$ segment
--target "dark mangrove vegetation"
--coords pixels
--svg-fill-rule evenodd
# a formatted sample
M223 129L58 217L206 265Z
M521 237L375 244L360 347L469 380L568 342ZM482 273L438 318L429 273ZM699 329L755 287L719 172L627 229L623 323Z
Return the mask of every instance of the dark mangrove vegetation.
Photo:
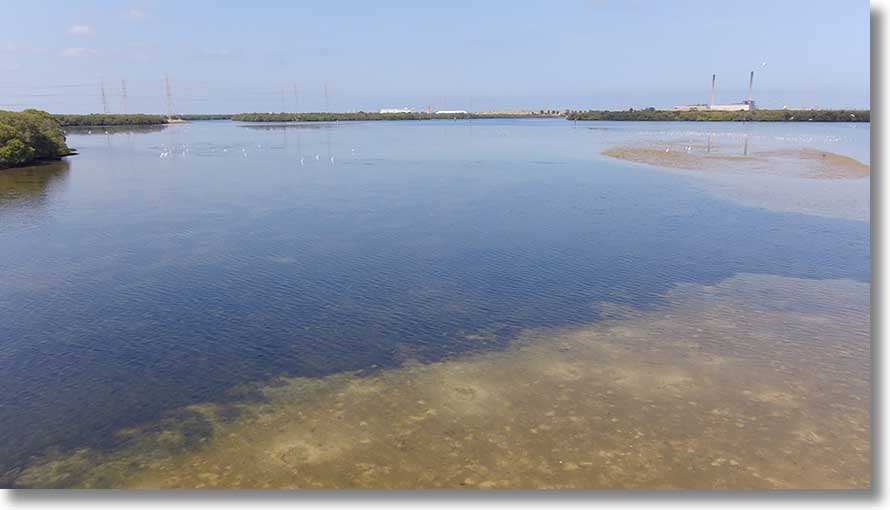
M190 121L215 120L230 120L234 114L182 114L180 115L175 115L173 118L181 120Z
M568 120L597 120L620 121L743 121L766 122L788 122L803 121L826 122L870 122L870 110L768 110L764 109L751 111L691 111L657 110L653 108L639 110L632 109L623 111L594 110L570 112L567 116Z
M50 114L43 111L30 109L20 112L0 111L0 168L7 168L27 165L37 161L46 160L56 160L71 153L65 142L65 136L58 121Z
M87 126L157 125L167 123L167 116L148 114L90 114L86 115L70 114L56 114L52 116L64 127Z
M748 121L771 122L805 121L828 122L870 122L870 110L761 110L733 112L729 111L681 111L647 108L618 111L600 110L578 111L552 110L523 110L499 112L445 113L410 112L406 113L353 112L260 112L229 114L180 114L169 118L163 115L147 114L91 114L87 115L59 114L52 116L64 127L90 127L162 125L172 121L232 120L242 122L316 122L398 120L459 119L564 117L571 120L656 121Z
M438 117L432 114L414 112L410 113L387 113L365 112L338 113L330 112L310 112L290 113L284 112L276 113L272 112L266 113L257 112L253 113L241 113L232 116L232 120L246 122L289 122L293 121L310 122L353 121L388 120L421 120ZM446 117L451 119L453 116Z
M232 118L233 114L189 114L175 115L169 118L165 115L154 114L57 114L53 115L63 127L97 127L120 126L137 126L160 125L169 123L171 118L175 120L195 121L202 120L227 120Z
M290 113L285 112L253 113L243 113L232 115L231 120L246 122L282 122L299 121L304 122L327 121L358 121L452 119L512 118L562 117L563 116L554 110L539 110L541 111L517 112L450 113L433 113L417 112L401 113L353 112L344 113L336 112L312 112Z

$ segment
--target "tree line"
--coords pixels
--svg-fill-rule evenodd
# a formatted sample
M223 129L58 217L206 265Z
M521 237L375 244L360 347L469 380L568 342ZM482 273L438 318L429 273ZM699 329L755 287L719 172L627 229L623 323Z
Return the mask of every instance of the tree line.
M457 113L442 114L418 112L398 113L360 112L260 112L229 114L185 114L173 116L172 119L189 121L208 120L231 120L243 122L290 122L402 120L511 118L564 116L570 120L658 121L750 121L771 122L804 121L831 122L870 122L870 110L755 110L750 112L657 110L652 108L619 111L595 110L566 112L554 110L544 110L524 112ZM86 115L58 114L52 116L64 127L78 127L161 125L168 123L170 119L163 115L143 114L90 114Z
M300 121L304 122L323 121L362 121L385 120L416 120L439 119L480 119L513 118L556 117L562 116L557 110L540 110L538 111L519 112L455 113L437 113L413 112L401 113L357 112L303 112L299 113L275 112L264 113L260 112L235 114L230 116L231 120L247 122L283 122Z
M638 110L632 109L621 111L595 110L570 112L567 116L567 120L612 121L742 121L765 122L792 122L803 121L826 122L870 122L870 110L793 110L781 109L742 111L697 111L657 110L653 108Z
M107 126L130 125L150 125L163 124L167 123L167 117L162 115L142 114L89 114L85 115L71 114L57 114L52 116L64 127L87 126Z
M231 116L231 120L246 122L288 122L299 121L303 122L348 121L395 120L421 120L438 117L435 114L431 114L417 112L401 113L357 112L344 113L340 112L302 112L298 113L276 112L265 113L261 112L235 114Z
M65 136L58 121L50 114L44 111L29 109L21 112L0 111L0 168L7 168L26 165L43 160L55 160L72 153L65 142Z

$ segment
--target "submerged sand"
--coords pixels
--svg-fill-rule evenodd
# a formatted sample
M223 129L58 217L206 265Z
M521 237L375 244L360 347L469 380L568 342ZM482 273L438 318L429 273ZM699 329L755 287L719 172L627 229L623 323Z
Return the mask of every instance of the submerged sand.
M48 453L15 475L16 485L35 487L433 488L438 487L523 488L861 488L869 487L869 358L868 284L843 280L812 281L761 275L740 275L715 285L680 284L656 309L641 311L605 303L598 305L606 319L585 328L528 331L511 348L428 364L413 363L368 375L342 374L321 378L286 378L244 391L262 396L232 404L207 403L182 410L163 422L117 432L131 441L128 447L108 452L86 448Z
M677 142L648 145L616 147L605 150L602 154L615 158L658 166L698 171L744 173L788 176L815 179L850 179L870 176L870 166L850 157L822 150L810 148L788 148L754 151L736 148L731 152L716 146Z
M750 147L743 143L708 143L698 139L674 139L612 148L604 151L603 155L623 160L655 166L661 170L676 173L688 178L692 185L705 191L750 207L764 208L777 212L791 212L862 221L868 221L870 216L869 178L870 166L850 157L818 149L797 147L770 148Z

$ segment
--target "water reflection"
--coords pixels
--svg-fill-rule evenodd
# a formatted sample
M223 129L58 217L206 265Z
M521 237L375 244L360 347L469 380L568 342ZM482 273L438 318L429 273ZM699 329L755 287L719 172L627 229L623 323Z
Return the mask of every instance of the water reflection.
M14 209L26 209L31 210L40 209L47 204L51 197L64 187L68 178L70 165L69 160L64 160L28 167L0 170L0 221L3 214Z
M261 131L297 130L314 129L329 129L333 127L332 123L314 122L316 123L301 123L279 124L260 123L256 124L238 124L238 127L254 130Z
M161 132L169 127L165 124L158 124L154 125L128 126L71 126L63 128L66 135L89 136L99 136L121 134L144 134Z

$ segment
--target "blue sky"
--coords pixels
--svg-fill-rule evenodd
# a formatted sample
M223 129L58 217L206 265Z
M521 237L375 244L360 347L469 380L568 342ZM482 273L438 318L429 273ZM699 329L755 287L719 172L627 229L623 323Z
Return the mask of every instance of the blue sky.
M711 73L718 73L717 101L730 102L744 99L749 71L756 70L755 99L765 107L869 107L869 5L863 0L781 0L759 1L607 0L398 2L394 1L245 1L31 2L1 0L0 7L5 14L0 39L0 109L40 108L55 112L84 113L102 111L98 82L103 81L110 112L122 112L121 79L126 79L128 112L164 112L164 74L169 76L177 113L302 110L325 110L325 83L330 111L367 110L396 106L442 109L575 108L663 107L708 100Z

